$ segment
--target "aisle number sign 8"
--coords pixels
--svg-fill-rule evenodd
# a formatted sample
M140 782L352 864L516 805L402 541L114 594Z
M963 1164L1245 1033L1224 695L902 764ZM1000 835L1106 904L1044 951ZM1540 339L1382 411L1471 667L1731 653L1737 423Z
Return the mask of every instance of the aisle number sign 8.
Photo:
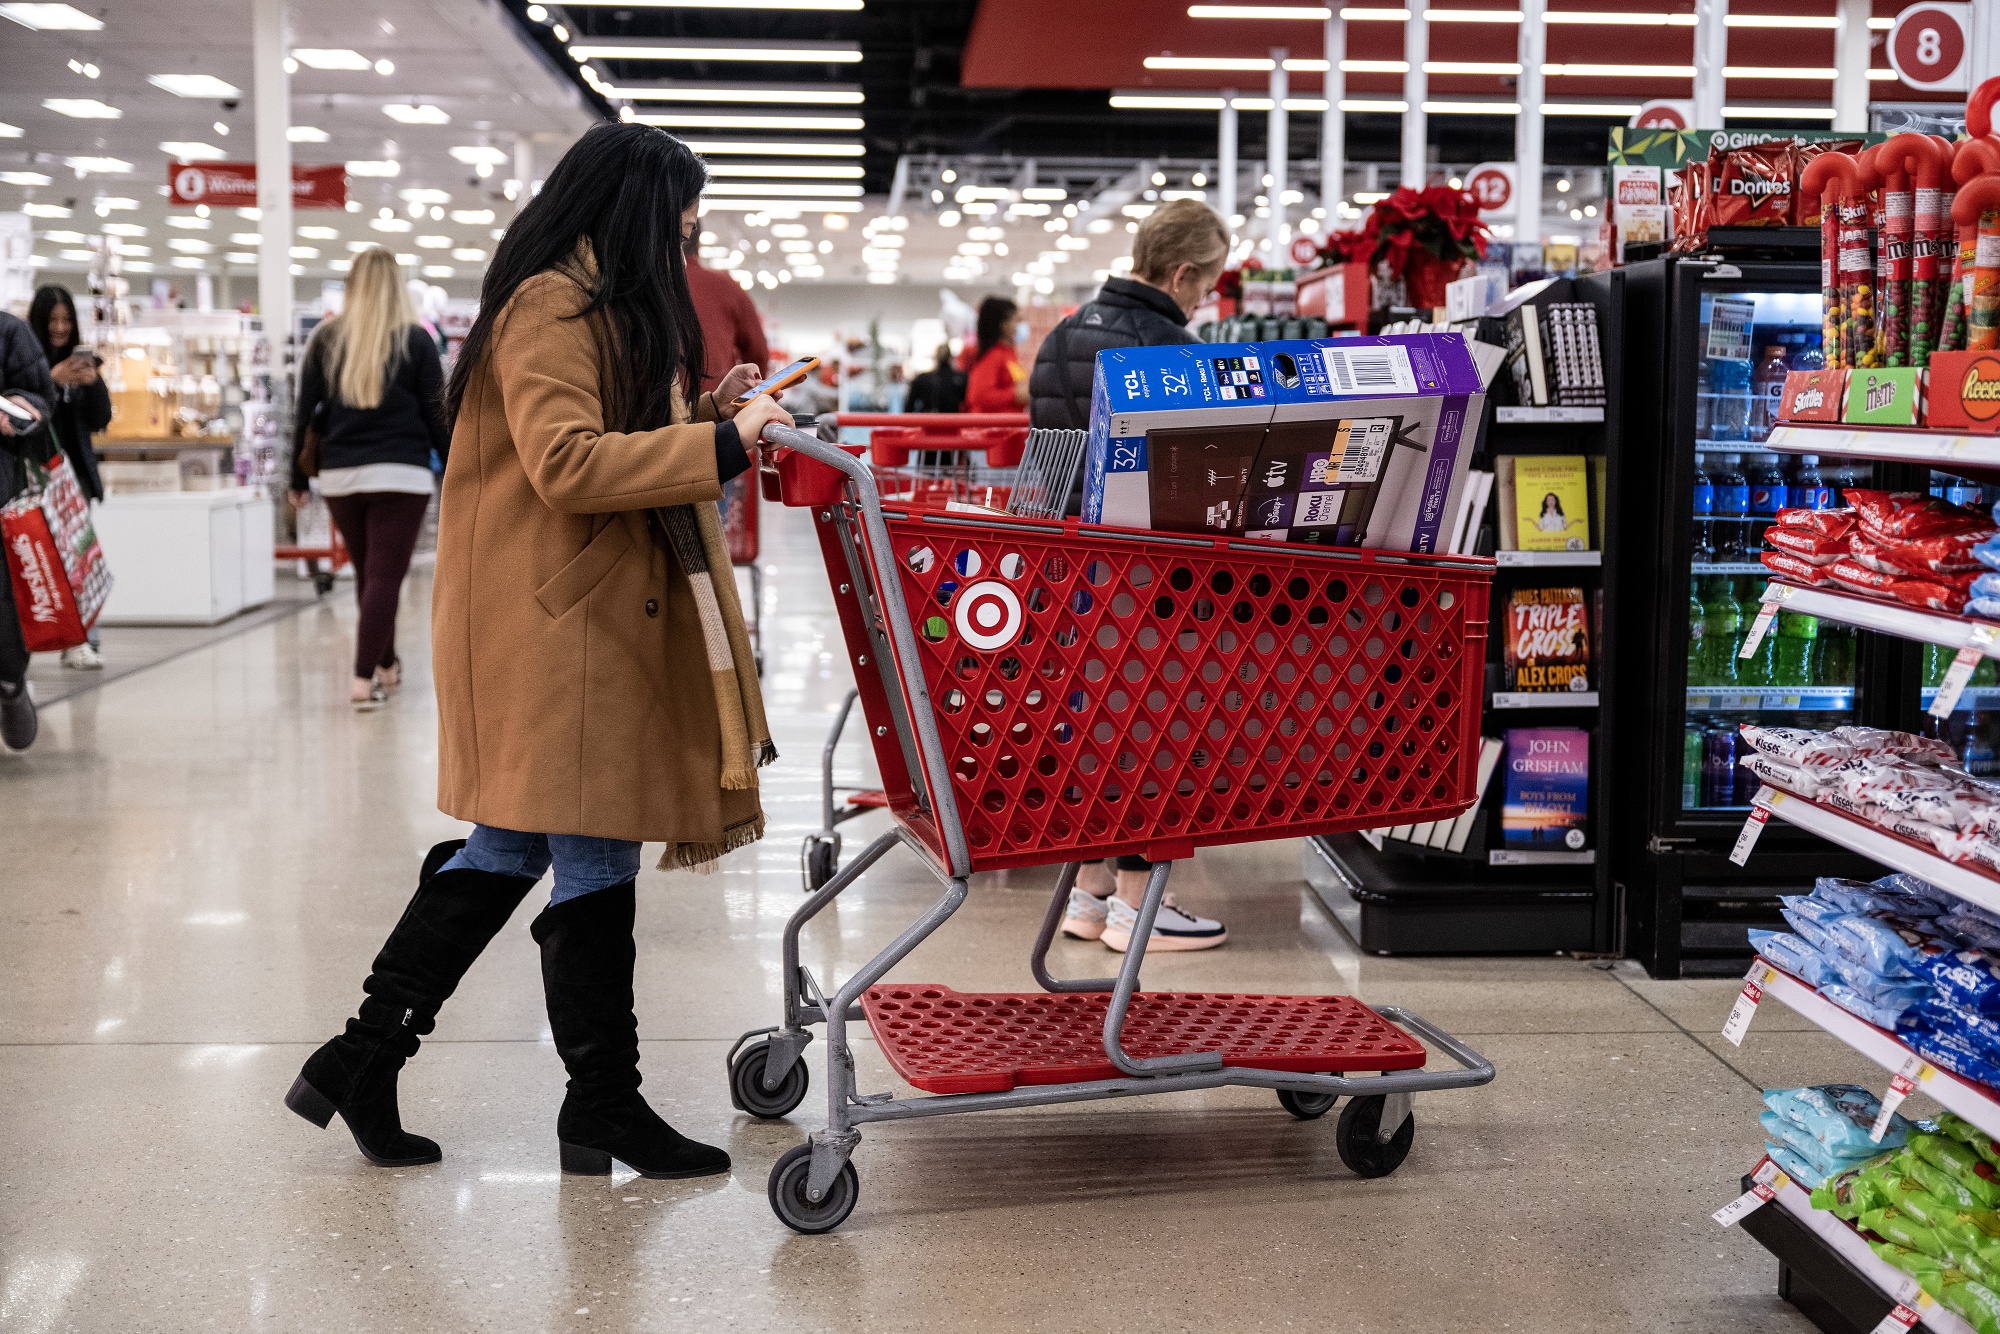
M1904 9L1897 18L1886 45L1891 65L1900 79L1911 87L1928 90L1969 91L1971 86L1968 53L1973 6L1960 0L1927 0Z

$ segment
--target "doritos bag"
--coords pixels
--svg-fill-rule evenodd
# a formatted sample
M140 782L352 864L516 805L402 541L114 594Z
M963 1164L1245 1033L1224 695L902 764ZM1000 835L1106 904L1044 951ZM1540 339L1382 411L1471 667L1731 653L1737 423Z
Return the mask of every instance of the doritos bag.
M1710 196L1712 201L1710 226L1782 226L1791 223L1792 174L1788 143L1782 141L1727 150L1711 156Z

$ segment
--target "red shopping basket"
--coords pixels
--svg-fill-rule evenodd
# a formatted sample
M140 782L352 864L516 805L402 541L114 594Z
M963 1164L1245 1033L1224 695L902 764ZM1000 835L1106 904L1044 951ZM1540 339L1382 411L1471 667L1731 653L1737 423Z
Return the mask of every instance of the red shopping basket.
M872 538L851 497L831 498L834 469L795 454L781 461L787 504L812 504L891 811L945 866L951 863L943 824L955 807L972 871L1140 853L1156 861L1190 856L1195 847L1431 820L1459 813L1474 800L1491 561L1175 535L1058 521L966 515L885 504L884 529L900 585L890 597L875 587ZM877 620L900 612L913 629L922 691L891 666L895 637ZM933 714L947 773L927 775L911 720Z

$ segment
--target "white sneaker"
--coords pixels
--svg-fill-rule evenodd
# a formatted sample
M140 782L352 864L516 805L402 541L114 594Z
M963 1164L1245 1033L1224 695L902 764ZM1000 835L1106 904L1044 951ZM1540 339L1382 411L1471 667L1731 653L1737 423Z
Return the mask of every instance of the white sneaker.
M101 653L92 645L86 643L61 651L61 667L78 670L102 670L105 664Z
M1169 896L1159 909L1147 947L1148 952L1198 951L1217 947L1227 940L1227 930L1219 921L1193 916L1181 911ZM1114 952L1124 953L1129 946L1137 912L1121 899L1114 897L1108 901L1106 921L1099 939Z
M1081 889L1072 888L1061 930L1066 937L1082 940L1096 940L1104 935L1107 917L1106 899L1094 896Z

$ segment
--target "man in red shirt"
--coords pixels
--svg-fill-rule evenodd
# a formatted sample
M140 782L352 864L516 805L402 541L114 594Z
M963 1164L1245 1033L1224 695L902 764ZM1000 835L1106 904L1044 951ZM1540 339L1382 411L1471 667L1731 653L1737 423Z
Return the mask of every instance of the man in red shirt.
M735 364L752 363L768 372L770 356L759 313L747 293L729 275L704 268L699 262L696 238L690 237L684 249L688 287L703 335L706 363L700 389L710 391Z

